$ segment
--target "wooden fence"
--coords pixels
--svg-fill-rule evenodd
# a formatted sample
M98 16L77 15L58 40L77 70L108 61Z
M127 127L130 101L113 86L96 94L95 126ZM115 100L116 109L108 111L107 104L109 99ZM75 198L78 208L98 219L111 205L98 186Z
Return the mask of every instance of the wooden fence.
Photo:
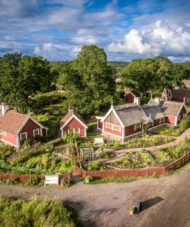
M31 179L34 179L45 180L45 176L43 175L22 175L14 174L0 173L0 180L4 179L11 180L17 180L21 182L25 182ZM63 174L59 174L60 179L63 178L70 178L71 173L70 175L70 173L67 173Z
M186 153L186 154L176 161L168 165L163 167L145 168L124 169L116 170L103 170L87 171L76 167L73 169L73 173L76 174L80 175L84 177L89 176L100 178L117 177L137 176L148 176L156 174L163 174L167 173L171 170L177 169L178 168L188 161L190 158L190 151Z

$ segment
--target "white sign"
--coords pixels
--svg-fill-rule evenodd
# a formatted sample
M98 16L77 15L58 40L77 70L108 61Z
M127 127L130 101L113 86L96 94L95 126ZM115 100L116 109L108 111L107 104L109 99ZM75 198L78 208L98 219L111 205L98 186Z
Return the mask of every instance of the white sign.
M59 175L48 175L50 176L45 176L45 180L44 185L49 185L47 184L51 185L55 185L53 184L59 185Z
M103 145L104 143L104 139L100 137L101 138L94 138L94 145Z

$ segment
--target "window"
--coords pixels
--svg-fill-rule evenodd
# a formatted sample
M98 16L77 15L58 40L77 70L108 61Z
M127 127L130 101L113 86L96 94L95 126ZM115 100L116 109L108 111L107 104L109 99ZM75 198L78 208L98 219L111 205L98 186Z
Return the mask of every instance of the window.
M80 134L80 128L69 128L68 131L69 134Z
M134 125L134 130L135 130L141 129L141 123Z
M115 125L110 123L106 123L106 128L113 130L118 131L120 132L121 130L120 126Z
M27 132L22 132L24 133L20 133L20 140L22 141L26 139L27 139Z
M38 128L39 129L34 129L33 132L33 136L36 137L38 135L40 135L40 129Z

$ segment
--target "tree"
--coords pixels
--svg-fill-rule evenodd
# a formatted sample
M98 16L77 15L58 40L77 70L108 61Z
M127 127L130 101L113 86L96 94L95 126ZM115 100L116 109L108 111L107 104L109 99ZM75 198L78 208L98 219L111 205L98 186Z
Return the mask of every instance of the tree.
M162 91L166 86L166 88L170 88L172 87L180 84L182 79L182 75L179 71L170 60L166 57L153 57L155 58L147 59L140 59L132 61L128 66L123 69L122 73L124 86L126 86L135 91L141 93L142 96L147 93L158 93Z
M83 46L79 54L76 59L67 66L64 73L60 77L65 89L65 94L67 98L66 105L66 109L68 106L72 106L76 108L78 112L84 115L87 115L91 113L96 113L106 106L112 101L115 89L115 83L113 74L114 72L112 67L108 65L107 60L106 54L103 49L93 45Z
M49 90L54 77L49 65L49 62L41 57L22 56L22 54L18 53L14 53L10 54L7 54L0 58L0 101L7 102L11 105L15 106L19 110L25 113L30 105L30 98L38 92L44 92Z

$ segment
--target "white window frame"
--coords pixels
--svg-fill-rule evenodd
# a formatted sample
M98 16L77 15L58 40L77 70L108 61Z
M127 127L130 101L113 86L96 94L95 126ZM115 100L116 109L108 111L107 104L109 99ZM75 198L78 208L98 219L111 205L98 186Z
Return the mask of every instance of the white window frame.
M134 125L134 129L136 132L137 129L141 129L142 128L142 124L140 123Z
M69 128L68 130L68 134L80 134L80 128ZM69 131L72 130L72 132Z
M116 131L121 132L121 127L117 125L110 123L106 122L106 128Z
M28 138L27 133L28 132L22 132L24 133L20 133L20 140L22 141ZM22 135L25 135L25 138L23 140Z
M33 135L34 137L40 135L40 129L38 128L33 130ZM37 135L36 133L37 131Z

